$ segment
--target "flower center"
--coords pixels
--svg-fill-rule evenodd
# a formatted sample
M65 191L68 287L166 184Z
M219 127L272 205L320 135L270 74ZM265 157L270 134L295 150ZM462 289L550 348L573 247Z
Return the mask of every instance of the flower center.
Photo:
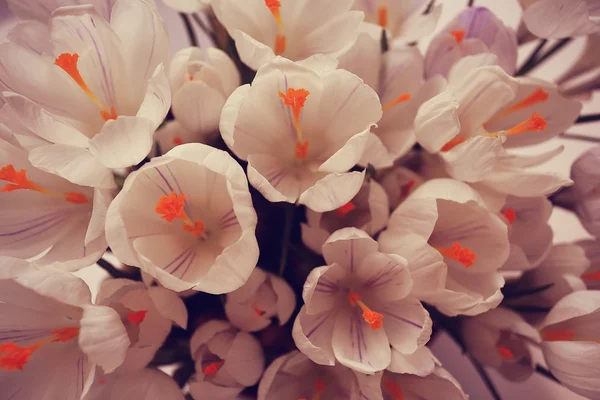
M223 367L224 363L224 361L216 361L210 363L203 368L203 371L204 375L211 376L211 377L216 375L219 370Z
M476 262L476 255L473 251L468 248L463 248L459 243L455 242L452 245L446 248L436 248L443 256L457 261L462 264L467 268Z
M405 398L402 390L399 385L395 382L391 380L387 379L389 380L384 380L383 384L385 389L390 396L391 396L393 400L404 400Z
M129 322L139 327L144 320L148 311L149 310L141 310L139 311L132 311L128 313L127 318Z
M464 39L466 33L465 30L456 30L449 33L454 37L454 38L457 43L457 44L461 44Z
M382 0L379 5L377 9L378 25L384 29L388 27L389 21L389 11L386 0Z
M52 343L66 343L77 337L79 333L79 327L66 327L55 330L51 332L52 336L50 337L28 346L20 346L13 342L4 343L0 344L0 370L12 371L19 370L23 370L30 360L31 355L45 345Z
M542 333L542 337L544 341L570 341L574 339L576 335L574 331L564 330L544 330L540 333Z
M335 213L337 217L344 217L351 212L356 209L356 206L351 202L349 202L335 210Z
M297 138L295 149L295 155L296 159L303 160L307 158L309 149L309 142L304 140L300 120L300 116L301 112L304 107L307 98L311 93L307 90L302 88L298 89L288 88L287 93L279 92L279 97L283 98L283 103L291 109L293 117L293 121L296 132Z
M61 68L75 81L88 97L90 97L95 104L100 108L100 113L105 122L106 121L118 118L114 107L107 108L102 103L93 93L89 88L80 73L78 66L79 55L76 53L72 54L68 53L63 53L56 58L54 63Z
M591 280L600 281L600 271L598 271L596 272L583 274L581 277L584 280Z
M348 295L348 299L351 306L359 306L363 312L363 318L370 326L372 330L376 330L382 328L383 324L382 320L384 316L383 315L372 310L361 300L361 296L355 291L350 291Z
M325 393L326 388L326 384L324 380L322 378L318 377L315 382L313 386L313 394L310 399L311 400L322 400L321 395ZM310 400L304 397L302 398L297 399L299 400Z
M172 191L170 195L161 197L156 206L155 212L168 222L173 222L176 218L184 222L183 230L190 233L196 238L205 237L205 227L203 222L199 219L192 221L185 211L185 204L186 196L182 194L177 194Z
M513 224L517 217L516 213L513 208L507 207L502 212L502 213L507 220L509 224Z
M392 108L397 105L411 100L411 95L407 93L403 93L397 98L383 105L382 109L384 112Z
M495 346L500 356L506 360L514 360L515 356L512 350L507 347L504 346L499 344L499 345Z
M276 22L278 27L278 34L276 35L274 47L274 52L276 55L280 55L284 53L286 48L286 39L284 27L280 12L281 0L265 0L265 5L268 7Z
M11 192L17 190L31 190L55 197L61 198L68 202L75 204L84 204L88 202L88 198L84 194L77 192L73 192L59 193L43 187L30 180L27 176L27 170L21 170L17 172L11 163L0 169L0 180L10 182L0 189L0 192Z

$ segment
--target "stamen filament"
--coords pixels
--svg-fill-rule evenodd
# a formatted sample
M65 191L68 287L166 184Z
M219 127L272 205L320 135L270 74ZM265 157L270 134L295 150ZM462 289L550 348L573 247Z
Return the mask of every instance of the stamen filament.
M414 180L409 180L406 184L402 186L401 191L401 196L403 197L407 197L416 184L416 181Z
M177 194L172 191L170 195L161 197L157 204L155 212L168 222L172 222L176 219L181 219L184 223L183 230L190 233L197 238L204 237L205 231L205 224L199 219L192 221L185 211L185 204L186 196L182 194Z
M352 307L353 306L359 306L363 312L363 318L370 326L372 330L376 330L382 328L383 324L382 320L384 316L383 315L372 310L361 300L361 296L355 291L350 291L348 295L348 299Z
M392 108L397 105L411 100L411 95L407 93L403 93L397 98L383 105L382 109L384 112Z
M508 348L502 345L497 345L497 350L501 357L507 360L514 360L515 358L515 356L513 352Z
M540 333L542 333L542 337L544 341L569 341L575 338L575 332L566 330L544 330Z
M507 109L497 116L492 119L495 120L505 116L514 112L522 110L534 105L544 102L549 98L549 94L544 90L542 88L538 88L532 93L520 102L514 105Z
M356 206L351 202L349 202L335 210L335 212L336 216L340 217L340 218L345 216L351 212L356 209Z
M139 310L141 311L133 312L135 311L129 312L127 317L128 321L135 325L139 326L145 319L148 310Z
M593 280L600 281L600 271L598 271L596 272L583 274L581 277L584 280Z
M467 268L476 262L476 257L475 253L471 250L467 248L463 248L459 243L455 242L452 245L446 248L436 248L443 256L457 261L462 264Z
M443 152L450 151L450 150L466 141L466 137L459 135L452 139L442 147L440 151Z
M383 381L383 385L388 394L392 397L393 400L403 400L405 399L404 394L402 390L398 384L394 381L387 379Z
M296 131L297 139L295 150L295 157L300 160L307 159L309 147L309 142L304 140L300 120L300 116L301 112L304 107L307 98L311 93L307 90L302 88L298 89L288 88L287 93L279 92L279 97L283 98L284 105L289 106L292 112L294 126Z
M380 2L380 4L377 9L378 25L384 29L388 27L389 21L389 10L385 0Z
M286 39L283 21L282 20L280 10L281 4L281 0L265 0L265 4L269 9L278 26L278 33L275 39L274 52L276 55L280 55L284 53L286 48Z

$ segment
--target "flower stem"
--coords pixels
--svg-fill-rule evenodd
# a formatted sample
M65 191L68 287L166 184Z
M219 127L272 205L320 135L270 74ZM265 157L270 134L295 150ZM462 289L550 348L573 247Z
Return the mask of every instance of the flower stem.
M473 7L474 5L474 0L469 0L468 3L468 7Z
M187 33L189 40L191 46L196 47L198 46L198 42L192 25L189 16L183 13L179 13L184 23Z
M111 275L111 277L116 278L132 279L132 276L121 270L112 265L111 263L106 260L102 258L95 263Z
M468 356L470 360L485 384L488 390L494 399L495 400L502 400L501 396L500 396L496 387L482 365L476 360L472 356Z
M505 299L514 299L528 296L540 293L547 290L548 289L554 285L554 283L550 283L545 285L527 290L518 292L518 291L513 292L507 291L504 292Z
M563 139L568 139L585 141L595 143L600 143L600 138L593 137L586 135L566 132L559 135L559 137Z
M572 40L571 38L566 38L558 41L545 53L540 57L532 61L532 63L521 68L516 74L516 76L524 75L530 72L536 68L549 58L560 50Z
M600 121L600 113L595 113L597 114L580 115L578 119L575 122L575 124L587 123L592 122Z
M550 371L543 367L539 365L536 365L536 372L551 380L555 382L560 383L559 381Z
M525 71L529 69L535 62L544 46L547 44L547 39L542 39L528 58L518 71L517 71L515 75L518 76L523 75Z
M295 213L295 204L289 204L291 205L286 204L285 213L285 223L284 227L282 243L282 247L279 270L279 275L283 276L285 269L287 265L287 261L289 250L292 229L294 213Z

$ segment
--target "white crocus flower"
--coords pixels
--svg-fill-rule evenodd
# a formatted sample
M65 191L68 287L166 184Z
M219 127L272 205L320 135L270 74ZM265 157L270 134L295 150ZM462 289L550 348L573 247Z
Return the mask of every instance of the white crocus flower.
M527 0L519 0L524 7L523 19L528 29L538 37L555 39L568 37L583 36L600 31L600 24L598 20L600 16L600 2L597 0L543 0L537 1Z
M462 58L450 71L447 90L424 103L419 110L415 122L417 141L429 152L438 155L443 161L446 171L451 177L468 182L484 181L494 170L499 171L496 181L505 181L510 169L519 165L518 157L512 158L504 152L504 147L531 145L547 140L561 133L576 120L582 105L561 97L556 88L540 81L518 80L508 76L497 64L495 55L483 54ZM540 196L528 194L508 192L517 196ZM532 163L527 160L520 164ZM518 179L515 184L523 181Z
M177 323L184 330L187 326L187 311L183 302L174 292L158 286L147 288L143 283L122 279L112 279L103 281L95 303L113 308L119 315L126 329L131 343L124 362L115 373L126 374L133 370L144 368L151 360L170 332L173 322Z
M574 392L591 399L600 399L600 291L580 291L568 295L556 304L547 316L540 331L542 338L542 348L544 356L550 370L562 384Z
M238 157L248 161L248 178L251 184L271 202L286 202L303 204L315 211L322 212L334 210L350 201L360 189L364 178L364 172L348 172L361 158L372 127L381 118L382 112L380 103L376 93L358 77L345 70L335 70L336 60L322 56L316 56L302 63L294 63L281 57L260 68L252 84L242 86L236 90L226 103L221 118L220 129L223 139Z
M168 123L155 135L163 154L179 144L196 142L209 144L219 137L219 121L222 109L227 99L240 84L240 75L234 63L227 54L216 48L203 48L191 47L179 51L172 59L169 78L172 94L172 110L175 120Z
M241 332L225 321L211 320L200 326L193 334L190 345L192 357L195 361L196 375L189 383L190 393L195 400L234 400L244 388L255 385L262 375L265 365L263 350L259 341L253 336L246 332Z
M371 23L376 24L388 31L390 36L390 40L404 44L415 42L432 33L435 29L442 10L442 5L435 6L431 9L428 9L430 0L417 0L407 1L385 0L356 0L353 8L365 12L365 21Z
M118 314L112 308L92 305L89 288L81 279L65 272L45 270L22 275L14 280L0 280L0 381L2 385L2 397L13 400L26 400L47 398L73 400L78 400L88 391L93 379L96 366L101 367L107 372L111 372L124 361L129 339Z
M62 269L72 271L91 265L101 257L107 247L104 231L104 221L107 209L112 197L111 191L77 185L57 176L40 170L32 166L27 159L27 152L0 139L0 198L2 202L0 213L0 255L24 259L35 258L34 266L45 266L52 265Z
M213 11L235 41L236 47L242 61L255 70L278 56L282 56L293 61L300 61L317 54L337 55L356 40L359 26L363 19L363 13L351 10L353 0L336 0L335 2L318 0L246 0L241 2L237 0L213 0Z
M175 148L162 157L155 158L137 171L129 175L122 190L109 207L107 218L107 240L112 250L120 261L140 268L157 279L166 288L181 292L190 288L216 294L229 292L238 288L248 279L258 260L258 247L255 235L257 220L248 189L248 183L241 167L226 152L201 144L185 144Z
M441 399L448 400L468 400L469 396L464 392L461 386L458 382L449 372L439 366L429 375L422 377L411 374L397 374L385 371L381 380L381 384L383 395L383 400L403 400L401 399L435 400Z
M391 214L387 229L378 237L382 251L400 255L406 258L415 283L413 294L422 300L430 302L447 315L476 315L496 307L503 297L500 289L504 286L504 280L498 271L508 258L510 250L506 224L498 217L486 209L482 199L477 192L462 182L446 179L436 179L424 183Z
M110 24L89 5L60 8L53 13L49 23L53 54L43 56L13 43L0 45L0 86L6 90L3 94L9 108L1 121L12 129L21 143L30 150L30 162L41 169L58 173L75 182L93 186L112 187L109 169L127 167L138 164L150 151L154 132L164 118L170 106L170 90L164 68L168 66L168 38L164 23L154 6L146 0L118 0L114 5ZM24 74L24 64L32 72ZM69 168L65 168L65 160L69 160Z
M321 254L321 248L331 234L340 229L348 227L354 227L360 229L373 236L385 227L389 218L389 205L387 195L381 185L371 180L364 183L355 197L349 202L335 210L323 213L318 213L309 209L306 212L307 224L301 224L302 239L305 245L316 253Z
M148 368L137 371L132 371L126 374L111 374L105 375L100 372L97 372L95 381L90 390L83 400L148 400L184 400L183 392L176 382L168 375L157 369L152 369Z
M361 32L355 44L339 58L339 67L354 73L377 92L382 104L383 115L369 140L361 165L371 164L377 168L389 167L396 160L407 153L416 143L414 131L414 119L421 104L438 94L446 87L443 77L438 77L424 81L424 60L418 49L411 47L396 47L382 54L380 42L380 29L369 24L363 24Z
M296 296L287 282L280 277L264 271L259 268L255 268L245 284L238 289L227 294L224 308L228 319L235 326L246 331L251 332L264 329L272 323L272 318L276 317L282 327L289 320L296 306Z
M430 353L420 351L429 339L431 332L431 321L428 313L417 299L409 295L414 285L404 257L380 253L378 243L364 232L354 228L344 228L334 233L323 246L323 253L327 265L313 269L304 284L303 297L305 303L295 321L292 333L298 349L315 362L322 365L334 365L339 363L360 373L371 374L385 369L404 370L417 360L431 357Z
M472 356L481 363L496 368L505 378L515 381L522 381L528 379L535 371L535 365L529 344L538 344L541 340L538 331L515 312L507 308L499 307L485 313L464 320L461 325L461 333L465 347Z

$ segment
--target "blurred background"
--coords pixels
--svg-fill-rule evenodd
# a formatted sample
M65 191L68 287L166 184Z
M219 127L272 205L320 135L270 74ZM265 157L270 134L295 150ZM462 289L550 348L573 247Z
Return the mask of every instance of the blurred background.
M463 356L458 346L446 334L440 334L435 338L430 347L443 364L457 379L473 400L492 400L491 396L474 368L467 358ZM537 399L550 400L580 400L585 398L574 394L539 374L522 383L514 383L506 380L492 369L487 369L503 400ZM519 150L525 153L538 153L543 150L553 149L561 145L565 145L565 151L553 160L537 168L569 176L571 164L578 156L595 144L591 142L560 137L542 144ZM532 76L552 81L570 66L582 50L586 39L580 38L573 41L560 52L530 74ZM567 243L590 237L573 214L560 208L555 208L550 220L554 233L554 243ZM475 0L475 6L484 6L490 9L509 26L515 28L519 25L521 10L517 0ZM180 49L188 46L188 39L180 16L173 10L163 5L161 0L155 0L169 27L172 54ZM444 5L438 29L442 28L467 6L468 0L437 0ZM5 0L0 0L0 42L6 41L6 35L15 22ZM85 279L94 291L107 274L98 267L92 266L77 273ZM569 131L571 133L600 139L600 123L574 125ZM600 112L600 96L596 93L591 99L584 102L583 114ZM534 49L538 42L534 41L520 47L520 65ZM196 32L202 43L209 43L200 30ZM429 40L422 40L418 46L424 51L427 47ZM542 364L542 356L538 353L539 360Z

